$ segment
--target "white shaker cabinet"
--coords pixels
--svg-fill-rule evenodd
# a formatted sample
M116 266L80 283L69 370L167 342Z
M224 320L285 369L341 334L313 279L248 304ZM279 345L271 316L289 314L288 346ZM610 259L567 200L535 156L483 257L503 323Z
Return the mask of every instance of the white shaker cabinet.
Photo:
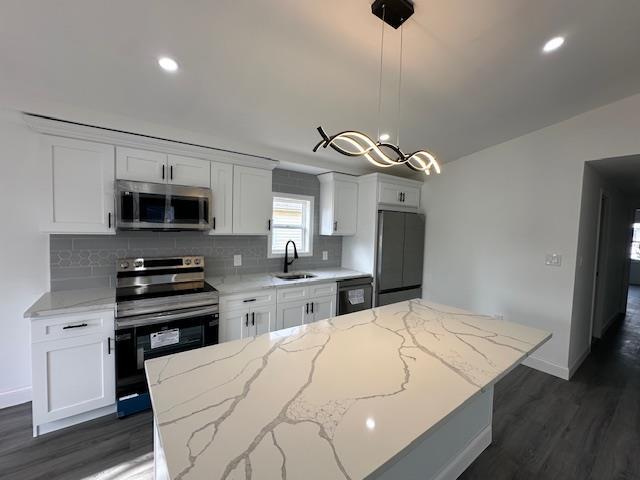
M340 235L345 236L356 234L358 203L358 187L357 178L349 175L331 172L317 176L321 184L320 195L320 235Z
M114 234L114 181L115 177L114 162L114 146L66 138L48 136L43 138L43 159L46 165L48 178L46 195L48 203L47 216L42 226L43 231L57 233Z
M381 181L379 184L378 203L389 205L418 208L420 201L420 188L399 183L394 183L387 181Z
M302 325L309 322L308 318L309 302L304 300L297 301L278 303L277 308L277 319L276 323L278 329L288 328Z
M233 192L233 173L234 165L227 163L211 162L211 175L210 180L212 192L212 229L209 233L212 235L232 234Z
M233 234L265 235L269 233L272 211L272 171L257 168L241 166L234 166L233 179Z
M168 167L168 183L176 185L200 187L210 188L211 184L210 161L201 159L170 154L167 159Z
M116 152L116 175L118 179L136 181L142 181L160 183L165 183L168 177L167 166L167 154L158 152L122 147L117 147Z
M260 306L252 308L244 308L221 313L219 321L219 339L220 343L255 336L275 330L276 312L275 306Z
M311 310L313 317L313 321L317 321L322 320L329 318L334 317L336 313L336 298L335 294L330 296L320 297L316 298L311 301Z
M108 311L37 318L32 320L32 354L33 414L34 436L87 420L86 415L115 404L114 318L112 309Z

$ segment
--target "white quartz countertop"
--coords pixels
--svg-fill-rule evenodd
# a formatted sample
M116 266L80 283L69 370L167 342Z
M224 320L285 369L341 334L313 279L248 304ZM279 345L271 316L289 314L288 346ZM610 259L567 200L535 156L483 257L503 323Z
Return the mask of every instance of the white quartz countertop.
M105 310L115 308L115 289L105 288L93 288L86 289L52 292L48 292L42 295L24 314L24 318L32 318L43 317L53 315L77 313L90 311Z
M551 333L418 300L412 300L250 338L147 361L146 368L156 423L171 479L303 478L308 479L361 479L399 458L411 444L504 375L551 337Z
M343 280L365 276L369 274L342 268L334 268L332 269L318 269L304 270L304 273L310 273L316 276L312 278L292 280L285 280L274 277L280 272L272 273L247 274L211 277L206 278L207 282L217 289L221 295L226 295L267 288L293 286L322 282ZM293 269L290 273L296 273Z

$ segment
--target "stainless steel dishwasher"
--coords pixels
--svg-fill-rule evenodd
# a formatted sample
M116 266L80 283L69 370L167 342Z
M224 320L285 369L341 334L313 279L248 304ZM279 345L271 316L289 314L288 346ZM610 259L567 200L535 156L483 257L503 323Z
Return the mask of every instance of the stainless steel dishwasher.
M372 276L364 276L356 278L340 281L337 284L337 299L336 303L337 309L336 315L341 315L355 312L372 308Z

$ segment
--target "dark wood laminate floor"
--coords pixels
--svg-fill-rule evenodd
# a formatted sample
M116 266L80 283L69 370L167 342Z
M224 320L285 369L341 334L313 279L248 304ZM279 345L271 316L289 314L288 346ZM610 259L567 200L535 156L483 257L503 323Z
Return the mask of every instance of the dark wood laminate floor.
M611 327L604 340L595 345L591 354L571 381L567 382L522 366L499 382L495 390L495 406L492 444L460 478L466 480L536 479L623 480L640 480L640 288L634 288L631 293L627 318ZM150 480L152 476L152 434L151 415L146 413L119 420L112 415L35 439L31 438L31 416L30 403L0 410L0 478L15 480L45 479L50 480Z

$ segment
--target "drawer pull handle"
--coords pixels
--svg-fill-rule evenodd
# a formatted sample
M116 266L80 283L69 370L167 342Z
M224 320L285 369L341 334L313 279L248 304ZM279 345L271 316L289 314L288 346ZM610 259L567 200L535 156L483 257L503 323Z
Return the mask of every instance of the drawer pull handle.
M83 324L72 325L68 325L63 327L63 330L68 329L79 328L86 327L89 325L86 323L81 323Z
M246 299L242 301L245 303L255 302L256 300L256 298L252 298L254 299Z

